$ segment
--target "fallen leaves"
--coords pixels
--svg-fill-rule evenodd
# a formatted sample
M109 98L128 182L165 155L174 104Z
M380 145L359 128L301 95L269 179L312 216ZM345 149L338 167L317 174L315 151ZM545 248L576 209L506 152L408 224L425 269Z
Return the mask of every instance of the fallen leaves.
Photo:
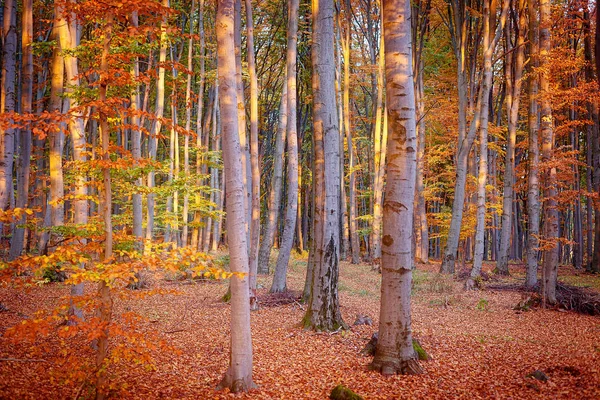
M336 385L343 384L366 399L461 398L469 399L508 398L530 399L545 398L600 398L600 318L591 316L543 310L517 314L512 308L519 302L520 293L497 291L462 291L460 283L446 285L441 293L429 283L438 265L418 266L423 289L415 288L413 302L413 333L433 359L423 363L425 375L385 377L366 369L372 358L358 354L373 333L378 330L378 274L368 266L341 263L340 296L342 313L347 322L352 322L358 314L372 317L373 325L354 325L350 331L317 335L298 326L304 312L295 301L271 298L263 288L258 297L273 303L252 313L254 364L254 379L259 388L235 397L243 399L271 399L278 398L325 399ZM109 368L115 389L113 397L152 398L226 399L234 396L227 392L213 390L227 367L229 354L229 306L219 300L227 289L227 281L208 283L177 284L179 295L166 291L160 295L115 300L115 315L131 311L144 317L137 329L154 334L180 352L168 351L161 347L151 350L155 371L132 367L129 363L117 362ZM0 398L71 398L81 389L81 385L61 381L58 365L62 363L56 339L48 341L42 354L33 352L30 347L11 344L0 337L0 359L43 359L49 362L9 362L0 360L0 376L11 378L0 380ZM50 309L69 290L65 285L54 284L32 289L25 297L16 289L0 288L0 299L10 312L0 313L1 333L21 320L19 314L34 315L38 307ZM302 289L305 270L297 261L290 268L288 287L298 291ZM548 382L541 382L526 376L537 369L549 376ZM155 289L172 287L173 283L154 279ZM84 347L78 350L81 360L91 356L91 350ZM271 277L259 277L259 283L268 288ZM486 301L485 313L478 309L482 298Z

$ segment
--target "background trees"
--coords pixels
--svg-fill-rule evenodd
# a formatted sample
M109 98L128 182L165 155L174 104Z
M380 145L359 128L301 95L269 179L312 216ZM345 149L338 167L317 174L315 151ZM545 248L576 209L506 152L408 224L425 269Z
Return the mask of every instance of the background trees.
M506 274L527 265L525 284L536 289L539 265L543 265L543 294L553 304L560 264L598 272L600 256L600 213L597 199L600 182L600 138L598 118L598 13L596 1L497 0L413 1L411 10L401 1L388 4L412 16L410 57L395 67L384 65L387 45L382 22L384 2L369 0L317 1L251 0L230 2L219 18L234 18L234 44L217 20L217 6L211 2L128 1L108 3L114 15L110 41L106 36L110 20L99 3L68 0L41 2L3 1L0 161L1 259L61 254L63 244L97 255L75 263L82 272L101 264L97 242L108 247L112 231L115 250L135 241L135 250L151 256L157 248L198 252L230 251L231 269L242 273L248 265L250 297L255 298L257 275L268 273L272 246L278 249L272 292L286 291L287 266L305 248L310 249L304 296L309 303L304 323L314 329L336 329L343 325L337 297L337 275L342 261L381 260L386 282L391 246L381 242L383 225L409 238L418 262L441 261L440 271L450 273L470 268L474 284L485 261L496 261L497 273ZM414 107L416 175L396 171L404 140L394 107L402 112ZM412 218L388 214L397 181L415 181L414 202ZM248 324L244 297L236 295L245 282L236 278L232 287L241 327ZM233 99L228 64L229 50L235 55L235 95ZM83 319L82 310L74 299L69 324ZM73 296L83 296L83 280L71 280ZM411 77L407 61L414 72L411 89L395 72ZM409 262L402 257L403 286L408 280ZM117 255L108 253L109 265L115 264ZM409 126L406 141L414 140ZM526 82L527 101L521 100ZM241 222L245 237L238 236Z

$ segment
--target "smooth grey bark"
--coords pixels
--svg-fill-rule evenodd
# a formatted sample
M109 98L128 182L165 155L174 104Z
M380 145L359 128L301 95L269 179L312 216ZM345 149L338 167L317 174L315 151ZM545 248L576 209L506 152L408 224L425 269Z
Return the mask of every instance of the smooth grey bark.
M165 15L161 22L160 48L159 52L158 73L158 77L156 87L157 92L156 96L155 119L153 122L152 127L148 141L148 154L150 159L155 161L157 156L158 140L158 136L161 130L162 122L161 120L164 114L165 86L165 65L167 54L167 18ZM147 197L147 216L146 239L150 241L153 237L154 222L155 210L154 212L156 194L153 192L155 185L155 171L150 171L148 175L148 187L149 191ZM163 7L169 7L169 0L162 0Z
M556 199L557 191L557 172L556 167L546 167L543 174L544 178L544 224L543 228L544 238L548 243L544 251L543 264L543 275L542 298L543 305L556 303L556 290L559 249L558 242L559 216ZM541 116L540 133L542 137L542 162L547 165L553 160L554 144L554 138L552 112L552 108L549 95L550 89L547 67L551 48L551 9L550 0L540 0L539 4L540 14L540 68L542 72L540 76L541 108Z
M17 1L13 0L5 0L3 9L2 68L0 99L0 114L16 112L16 102L17 98L16 85L17 33ZM6 210L9 205L10 198L13 190L13 170L15 143L15 129L11 127L6 127L0 126L0 210Z
M138 162L142 159L141 142L141 120L139 112L141 111L141 102L139 80L139 60L136 56L133 61L133 65L131 73L136 86L132 92L130 99L131 103L130 107L132 112L131 122L132 126L131 139L131 149L134 162ZM134 192L132 196L133 218L133 234L136 238L138 249L143 250L143 201L141 192ZM131 22L134 27L138 27L138 16L136 11L131 15ZM143 180L141 177L135 183L136 187L141 187L143 184Z
M537 98L539 89L539 25L537 17L537 0L529 0L529 28L530 66L528 88L529 93L528 124L529 133L527 210L528 216L528 230L526 256L526 271L525 286L531 288L537 284L539 234L540 228L539 170L539 111Z
M228 388L233 392L244 392L254 387L252 376L252 345L250 325L249 273L249 263L247 242L245 197L246 193L241 157L243 150L240 145L238 103L239 99L236 78L236 65L234 32L239 33L234 28L234 0L219 0L218 4L216 24L219 84L220 92L219 98L223 136L223 157L227 190L226 196L228 244L229 248L231 272L241 274L232 276L230 285L231 291L231 346L229 367L218 387Z
M423 372L415 355L412 339L410 295L414 264L412 248L415 186L416 180L416 154L417 148L414 87L413 83L411 33L411 8L409 0L390 0L383 3L383 21L385 44L386 94L388 113L389 132L388 145L387 179L383 212L383 232L381 302L379 324L379 336L373 361L369 368L379 371L384 375L405 374L417 374Z
M288 174L287 181L287 198L285 214L284 227L272 285L269 291L273 293L286 291L287 269L292 248L297 220L298 194L298 161L297 112L296 73L298 16L299 0L290 0L288 4L287 73L287 122L286 126L287 134L287 153L288 157L287 170Z
M513 227L513 210L515 175L515 154L520 100L523 75L526 21L524 0L519 0L517 7L513 7L512 13L516 13L512 19L518 20L517 24L507 24L506 35L507 49L505 59L507 65L505 69L506 97L508 124L508 130L505 163L503 201L503 208L501 220L500 245L495 273L502 275L509 275L508 260ZM512 45L511 32L516 32L516 45ZM513 240L517 240L516 235Z
M248 71L250 83L250 155L252 192L250 205L251 209L250 244L250 265L249 270L250 276L251 308L255 309L258 307L256 303L256 284L258 265L258 260L260 233L260 177L258 139L258 126L259 122L258 109L258 82L256 74L256 68L254 44L254 31L251 0L245 0L246 20L247 36L246 40L247 46L247 53Z
M269 261L274 241L282 193L284 151L287 128L287 73L283 85L279 113L279 122L275 140L275 153L273 157L273 173L268 202L268 215L266 221L262 240L260 244L258 263L258 274L269 274Z
M21 45L21 99L20 106L22 115L32 114L33 92L33 55L32 51L33 39L33 4L32 0L22 0L22 19L21 28L22 32ZM30 180L30 164L32 148L32 134L31 125L19 128L19 157L17 167L17 189L16 208L27 208L29 203L28 199ZM25 213L17 222L11 238L9 259L13 260L21 255L24 247L26 216Z
M312 289L302 326L316 330L335 330L346 325L341 317L338 295L338 282L340 255L340 154L338 116L336 111L334 37L334 0L321 0L312 2L313 21L312 65L313 111L314 171L313 176L315 187L315 202L313 241L313 258Z
M342 41L344 65L343 107L343 117L346 136L348 159L349 190L348 194L349 200L349 211L348 215L349 221L349 229L352 263L357 265L360 261L360 249L357 222L356 176L355 165L356 154L354 149L351 120L350 89L350 58L352 17L350 1L345 0L346 23L344 40Z

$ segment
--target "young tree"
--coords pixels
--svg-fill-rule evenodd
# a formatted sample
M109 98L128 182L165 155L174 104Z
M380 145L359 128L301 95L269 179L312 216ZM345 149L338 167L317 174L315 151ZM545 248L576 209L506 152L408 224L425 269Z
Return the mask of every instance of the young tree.
M254 44L254 29L251 0L245 0L247 39L247 52L248 70L250 81L250 151L252 195L251 200L250 252L250 277L251 305L252 309L257 308L256 297L256 281L257 277L259 248L260 224L260 176L258 140L259 111L258 110L258 81L256 73L256 66Z
M270 292L283 292L287 289L286 284L287 270L290 254L292 250L297 219L298 195L298 149L297 128L296 69L297 47L298 13L299 0L290 0L288 4L287 69L287 121L286 125L287 133L288 163L287 171L288 175L287 198L283 233L273 281Z
M467 284L468 288L474 285L473 279L480 277L484 253L485 218L486 216L486 191L488 168L488 135L490 96L493 78L492 62L494 51L503 29L507 9L510 1L505 0L501 20L494 34L492 23L495 19L496 9L495 1L485 0L483 7L484 28L483 35L484 62L483 71L483 84L481 96L481 119L479 145L480 145L477 203L477 221L475 239L475 246L473 266L470 276L471 280Z
M79 24L75 15L67 16L68 6L73 6L70 0L63 4L55 4L55 22L58 26L59 42L64 55L66 86L65 92L69 100L69 117L68 126L71 140L73 160L77 162L86 162L87 158L86 140L84 128L84 114L79 105L74 88L79 87L80 83L78 60L75 50L79 44ZM76 225L85 226L88 222L89 205L87 198L88 192L86 178L83 174L77 174L75 183L73 207L73 221ZM84 289L83 282L72 286L71 295L75 297L83 295ZM81 311L73 304L69 313L80 319L84 317ZM81 237L80 242L85 243L86 239Z
M506 99L508 123L508 131L505 162L504 184L502 218L502 224L500 238L500 245L497 263L496 272L503 275L509 275L508 263L513 223L513 213L515 170L515 157L518 122L524 60L526 20L524 0L515 1L511 11L512 15L510 19L511 23L506 24L506 40L505 71Z
M423 372L415 356L412 341L410 299L413 263L412 243L413 239L413 216L416 170L416 132L414 88L413 83L411 33L411 8L409 0L390 0L383 3L383 20L385 47L386 93L389 127L387 177L383 210L382 269L381 302L379 328L379 336L374 359L370 367L386 375L401 374L417 374Z
M287 88L288 86L286 73L284 80L281 97L279 112L279 120L275 143L275 152L273 156L273 168L272 187L269 194L268 205L268 214L260 247L258 263L258 273L265 274L269 274L269 260L274 242L281 199L282 192L284 151L287 129L287 101Z
M446 245L443 256L440 272L445 273L454 273L463 219L466 190L467 176L469 172L469 157L480 122L480 100L474 105L474 94L471 90L471 107L469 107L469 86L474 87L477 72L468 70L475 68L480 36L476 33L479 29L478 10L463 1L451 0L448 9L449 14L447 24L450 31L452 44L457 62L458 117L458 139L455 162L456 168L456 176L454 186L454 198L452 204L452 215ZM469 108L474 108L471 122L467 123Z
M311 292L303 322L303 326L318 330L333 330L346 326L340 313L338 294L338 281L340 254L340 159L339 130L335 99L334 17L334 0L312 0L313 20L312 60L313 116L314 170L313 174L314 192L313 242L308 261L312 263Z
M249 278L248 280L249 265L246 229L246 210L244 206L245 191L240 142L238 122L238 96L236 80L236 73L234 27L234 0L219 0L217 11L216 25L219 86L219 97L223 138L223 159L225 168L227 225L231 272L238 273L231 278L231 342L230 365L218 387L228 388L233 392L247 391L253 387L252 374L252 347L250 321Z
M557 192L557 175L556 166L550 165L553 158L554 146L553 118L551 101L550 84L548 67L551 45L551 29L552 25L550 0L539 0L540 30L539 42L540 50L540 73L541 115L540 131L542 138L542 161L546 166L544 173L544 193L544 240L546 241L543 260L543 288L542 293L543 303L555 304L559 249L558 244L558 233L559 217L556 198Z
M160 43L158 69L158 76L156 86L156 100L155 117L148 141L148 155L151 160L156 160L158 148L158 137L160 134L164 112L165 92L165 66L167 54L167 16L163 16L160 27ZM153 236L155 209L156 194L154 193L155 181L155 171L151 170L148 175L147 215L146 240L152 240ZM162 4L165 8L169 6L169 0L162 0Z
M22 4L22 21L21 28L22 32L21 47L21 94L20 111L23 116L31 115L33 102L33 53L32 49L33 43L33 4L32 0L24 0ZM19 155L17 169L17 192L16 207L21 208L27 208L28 204L30 173L30 165L32 142L32 131L31 124L28 124L19 130ZM9 256L11 260L21 255L24 246L26 217L24 214L17 223L13 232Z
M528 152L528 195L527 199L528 227L525 285L530 288L534 287L537 283L539 234L540 220L539 175L539 113L538 107L539 75L538 69L539 65L539 25L537 15L538 11L537 0L529 0L528 8L529 14L529 25L528 32L530 51L530 66L528 88L529 105L528 112L529 143Z
M12 113L16 111L17 98L16 85L17 31L17 1L13 0L6 0L4 3L3 15L2 46L3 44L2 57L2 71L0 97L0 115ZM0 123L0 210L6 210L9 205L9 201L13 188L13 171L15 139L15 129L11 126L6 126Z

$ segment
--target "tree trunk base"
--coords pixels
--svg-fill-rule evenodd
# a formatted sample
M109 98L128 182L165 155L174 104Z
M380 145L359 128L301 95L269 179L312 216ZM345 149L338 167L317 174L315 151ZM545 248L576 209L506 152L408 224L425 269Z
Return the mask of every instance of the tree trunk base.
M218 385L217 384L216 390L223 390L227 388L229 389L231 393L240 393L250 391L248 390L259 388L251 379L238 379L234 380L231 373L231 369L229 367L224 376Z
M417 359L412 358L407 360L378 360L377 358L369 365L369 369L374 370L379 372L383 375L388 376L399 374L404 375L415 375L422 374L425 372L419 363Z

